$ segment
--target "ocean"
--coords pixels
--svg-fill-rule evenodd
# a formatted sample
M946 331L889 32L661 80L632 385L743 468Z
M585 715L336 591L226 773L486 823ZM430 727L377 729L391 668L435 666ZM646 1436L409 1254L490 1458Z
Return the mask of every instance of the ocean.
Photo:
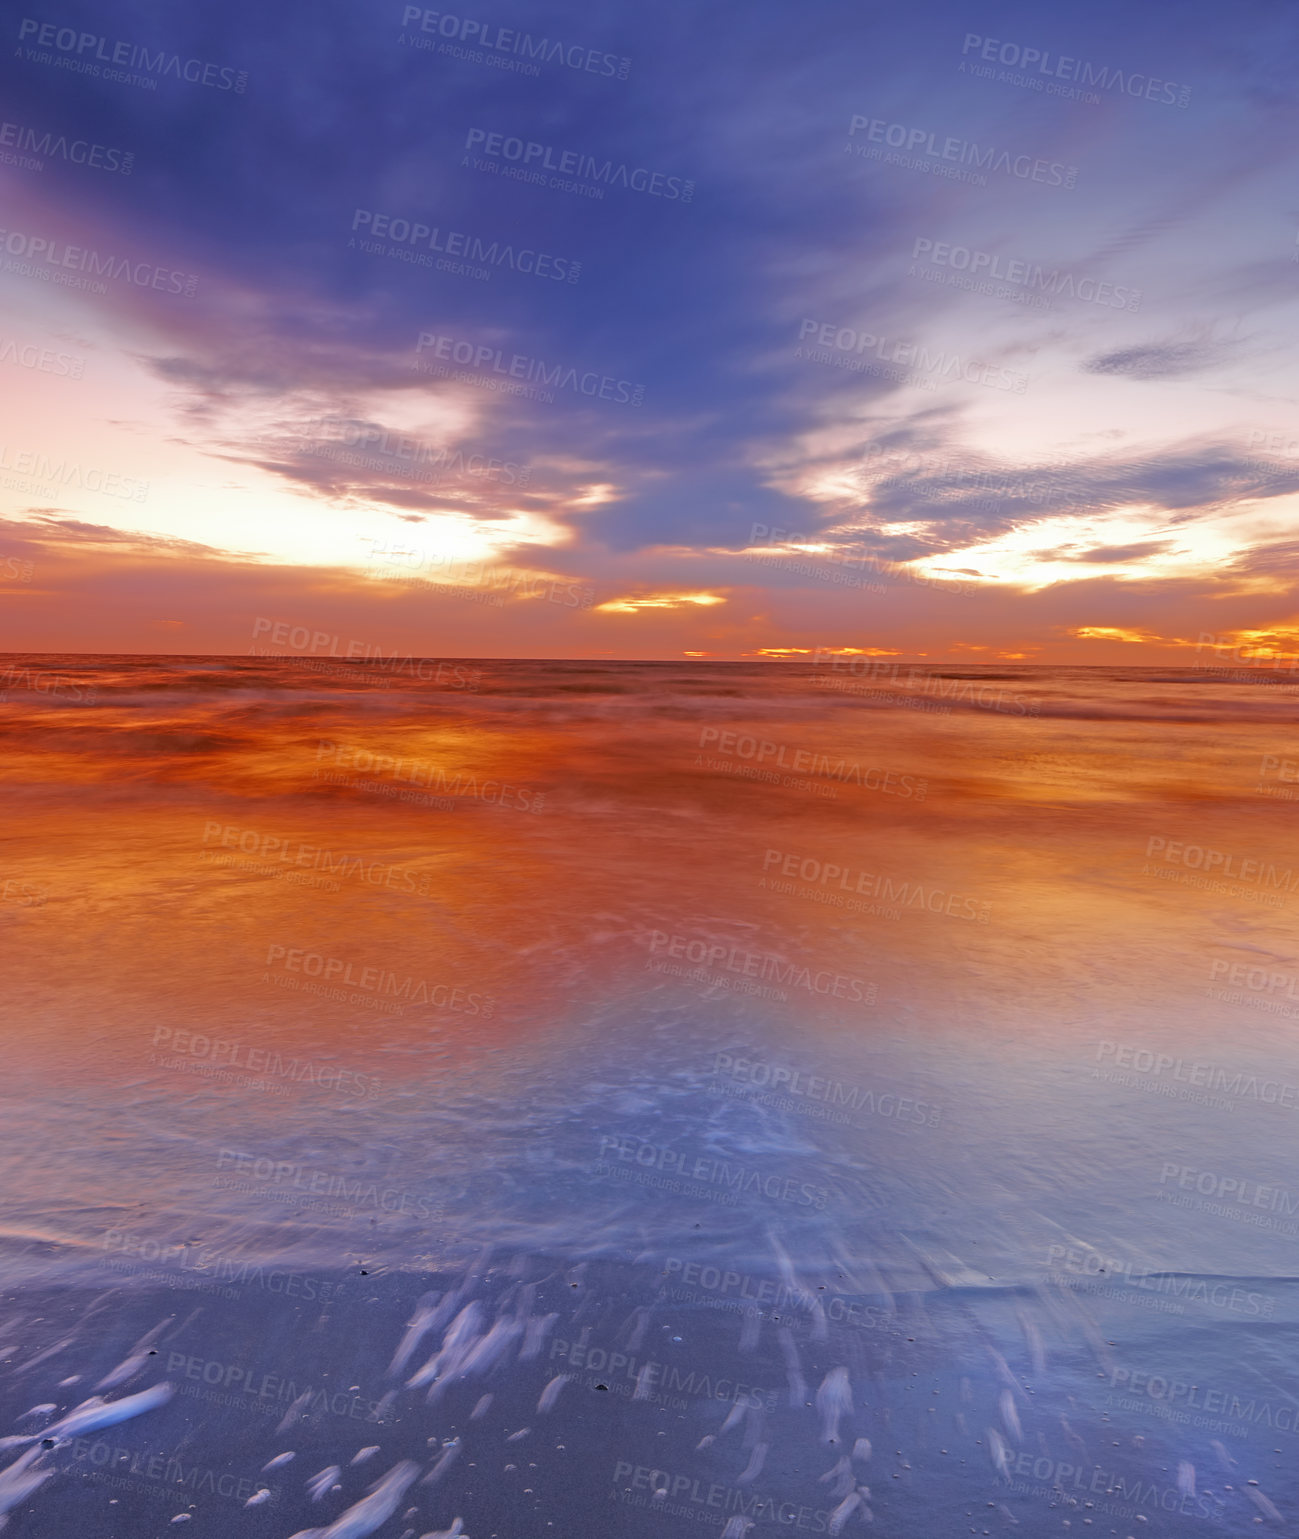
M858 1534L1199 1535L1280 1531L1299 1494L1296 1471L1299 1020L1296 683L1273 671L910 664L884 656L822 654L788 662L664 663L12 655L0 675L6 802L0 908L5 944L0 1507L16 1536L257 1535L402 1536Z

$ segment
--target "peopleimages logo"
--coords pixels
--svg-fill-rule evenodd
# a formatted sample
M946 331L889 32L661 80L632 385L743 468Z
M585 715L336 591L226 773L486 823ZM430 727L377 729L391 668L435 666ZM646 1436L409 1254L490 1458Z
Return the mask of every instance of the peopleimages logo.
M1197 1495L1180 1487L1164 1487L1135 1474L1128 1476L1094 1465L1090 1468L1022 1450L1013 1460L1008 1452L1002 1452L997 1460L999 1470L1012 1490L1029 1494L1050 1493L1053 1497L1069 1495L1074 1491L1095 1496L1115 1496L1133 1506L1208 1518L1218 1518L1222 1509L1208 1493ZM1118 1504L1104 1504L1102 1509L1116 1515L1128 1515ZM1014 1481L1015 1475L1032 1479L1040 1483L1037 1487Z
M769 1522L819 1533L838 1532L831 1525L835 1516L829 1509L817 1509L737 1487L686 1474L667 1471L618 1460L613 1471L613 1484L630 1481L622 1490L623 1499L630 1505L653 1504L650 1510L656 1515L715 1521L724 1511L737 1514L726 1523L727 1534L742 1533L757 1522Z
M650 953L665 952L667 956L709 966L725 966L729 971L791 987L801 987L815 993L867 1004L875 1004L878 986L865 980L824 970L813 971L772 952L754 952L741 947L655 930L651 931Z
M0 230L0 244L6 257L14 259L5 262L4 270L73 287L85 287L95 279L121 280L134 287L194 297L198 282L196 275L85 248L52 238L20 231ZM76 283L68 277L70 272L89 274L89 278ZM92 292L103 293L107 290L101 282Z
M1217 959L1210 963L1210 978L1217 980L1224 980L1232 986L1246 988L1256 993L1264 992L1274 995L1280 990L1284 999L1299 1000L1299 975Z
M407 975L401 980L396 973L376 966L358 967L355 972L351 961L276 943L270 943L265 964L281 963L286 971L380 995L390 995L404 1003L426 1004L491 1019L494 1013L495 996L444 983L433 983Z
M43 131L11 122L2 122L0 126L0 144L23 152L126 175L131 175L134 161L134 152L57 134L50 130Z
M953 273L967 273L973 278L982 277L1008 283L1053 296L1065 296L1111 308L1137 311L1143 291L1088 277L1076 278L1072 272L1061 273L1057 268L1045 273L1043 267L1026 259L1003 259L1000 255L926 237L915 237L911 261L923 259L931 265L948 269Z
M531 384L538 384L547 388L568 389L585 396L618 403L641 405L644 399L644 385L588 371L580 374L576 368L514 353L506 364L503 350L446 335L420 332L416 344L417 369L421 355L428 349L434 358L468 366L481 375L490 366L490 373Z
M616 1378L620 1372L627 1379L636 1381L639 1392L636 1398L648 1398L648 1390L659 1388L705 1399L714 1399L755 1409L774 1410L779 1393L778 1389L751 1385L724 1377L719 1378L694 1370L684 1374L678 1367L650 1360L642 1360L631 1354L555 1337L551 1344L549 1362L559 1358L573 1368Z
M949 893L944 889L927 888L921 883L862 871L798 854L769 848L764 854L763 869L772 875L770 880L764 876L759 885L776 892L791 890L788 883L778 884L773 876L776 869L785 877L809 884L837 885L842 891L898 903L905 908L921 908L933 913L985 923L990 921L991 905L968 896Z
M982 678L938 673L928 667L902 664L862 655L847 655L833 648L817 647L813 655L813 665L817 670L827 666L833 674L843 672L876 680L883 678L903 684L912 692L931 696L944 701L962 703L1003 714L1039 716L1042 702L1032 697L994 687Z
M1179 1409L1183 1408L1204 1413L1210 1417L1224 1417L1237 1421L1246 1421L1289 1432L1299 1432L1296 1405L1283 1403L1274 1405L1267 1401L1257 1402L1252 1396L1246 1401L1235 1390L1217 1389L1179 1378L1176 1373L1162 1374L1146 1369L1116 1367L1111 1370L1110 1386ZM1185 1415L1169 1419L1187 1421Z
M1096 1061L1120 1069L1158 1076L1171 1072L1173 1079L1184 1084L1291 1108L1295 1106L1299 1087L1285 1082L1266 1079L1238 1070L1233 1072L1219 1065L1185 1059L1111 1041L1102 1041L1097 1044Z
M370 750L326 741L317 745L317 760L326 759L338 768L386 777L393 781L431 790L442 796L460 796L521 810L540 812L545 807L545 793L494 779L479 781L476 776L454 770L449 777L445 764L435 764L375 753ZM330 783L350 785L355 783L349 775L331 780L317 768L316 776Z
M1089 62L1064 55L1053 55L1047 50L984 37L967 32L961 51L964 56L976 51L981 60L1027 71L1034 69L1039 77L1070 81L1182 108L1189 106L1191 88L1140 73L1128 72L1109 66L1098 67ZM969 73L992 74L969 67ZM963 58L961 70L966 71L968 66Z
M96 684L82 685L69 675L36 671L29 668L21 669L11 664L7 671L0 675L0 689L26 688L42 694L68 699L75 703L92 703L99 693Z
M663 1302L704 1302L710 1307L735 1311L751 1318L764 1316L764 1306L772 1306L767 1318L789 1322L791 1310L802 1311L817 1328L827 1320L868 1330L885 1329L895 1317L892 1308L865 1304L836 1290L811 1289L794 1281L778 1281L675 1257L667 1257L661 1275L668 1280L661 1285L658 1299Z
M266 870L271 874L302 869L357 881L365 885L427 897L433 894L433 879L429 874L354 853L340 852L310 845L290 835L272 835L259 830L207 820L204 825L202 843L206 848L216 841L221 849L235 851L268 863ZM205 859L217 853L205 848Z
M1264 1208L1289 1215L1299 1212L1299 1201L1285 1189L1264 1184L1239 1176L1229 1176L1168 1161L1163 1163L1159 1183L1162 1188L1174 1178L1180 1190L1193 1191L1203 1197L1227 1200L1252 1208Z
M53 49L65 57L57 62L70 64L78 72L118 79L114 66L142 71L144 76L167 77L241 95L246 91L247 73L161 49L151 52L146 46L123 40L110 42L106 36L31 18L22 18L18 32L19 41L29 40L42 49ZM52 61L53 55L43 59L29 47L25 56L38 62ZM130 77L127 83L139 83L139 77Z
M108 496L141 503L147 501L150 482L83 464L79 461L61 456L56 457L0 443L0 472L12 472L16 477L31 478L33 483L82 488Z
M303 1192L309 1197L337 1199L356 1207L428 1219L440 1216L425 1196L396 1188L381 1188L378 1183L364 1176L350 1176L231 1149L221 1149L216 1169L250 1177L280 1190L286 1183L292 1192ZM219 1178L219 1185L229 1185Z
M405 674L426 682L446 683L451 688L474 688L481 680L481 669L457 666L435 659L402 655L396 649L386 654L382 645L359 639L343 639L338 633L326 633L288 620L271 617L255 617L251 634L254 644L249 654L279 657L306 653L308 658L343 658L346 662L364 665L364 672L378 674ZM291 653L272 652L256 648L257 638L268 634L273 645L290 647Z
M859 762L760 738L750 734L705 726L700 733L699 748L715 746L724 754L734 754L739 759L783 769L859 786L908 799L926 800L928 780L877 766L864 766Z
M465 151L478 150L487 157L517 163L524 168L535 168L539 181L541 172L552 172L610 186L619 186L652 196L689 203L693 198L695 182L642 167L630 167L625 163L599 159L592 155L507 135L502 132L473 128L467 132Z
M577 44L546 38L537 39L528 33L413 5L403 7L402 25L421 32L493 52L517 56L524 60L558 64L576 71L625 80L630 73L631 59Z
M411 248L412 260L431 266L434 260L413 249L423 247L445 259L463 259L463 264L504 268L556 282L577 282L582 264L569 258L548 254L527 246L516 247L511 243L482 237L379 212L357 208L351 227L354 238L357 232Z
M422 442L410 436L392 432L369 420L324 416L299 423L287 434L264 435L260 441L273 448L287 444L298 452L337 460L349 465L391 473L394 468L413 479L433 479L439 476L480 476L510 485L527 483L531 468L513 461ZM393 467L392 459L409 463ZM373 547L386 543L369 539Z
M949 381L957 377L968 383L978 384L1022 394L1027 390L1028 376L1008 370L995 368L978 360L939 350L931 351L926 345L907 341L890 340L872 333L812 319L802 319L799 331L800 343L814 337L818 347L859 355L869 355L883 363L896 364L921 374L931 375ZM808 352L812 361L823 362L814 352ZM804 351L801 347L795 356L802 356Z
M1281 870L1275 865L1260 858L1240 858L1235 854L1159 836L1149 836L1146 852L1147 857L1158 855L1166 863L1187 869L1260 887L1293 892L1299 884L1299 875L1291 866Z
M932 578L902 563L890 562L863 548L835 545L825 546L821 535L788 530L755 522L751 524L748 539L750 548L743 553L768 561L781 550L788 547L810 547L816 550L816 561L771 561L779 569L812 576L873 592L888 593L887 587L863 584L858 574L867 571L876 572L893 581L941 591L945 594L965 596L973 592L973 585L950 580L946 577ZM847 580L841 580L834 567L848 568ZM817 570L820 563L832 570Z
M905 157L921 157L920 164L949 162L956 165L977 167L981 171L992 171L1048 185L1074 188L1078 168L1023 154L1013 155L1011 151L951 136L944 138L940 149L935 131L888 122L854 113L850 118L849 138L863 131L869 143L881 144L903 152Z
M29 344L22 345L10 337L0 335L0 362L62 377L80 379L84 374L85 359L77 355L67 354Z
M1299 672L1299 655L1261 650L1257 642L1241 641L1238 633L1210 633L1200 632L1195 649L1197 656L1206 649L1218 657L1244 664L1251 668L1279 671L1294 675ZM1265 465L1265 469L1274 469L1272 465Z
M190 1241L169 1243L151 1238L136 1231L112 1229L101 1237L100 1244L103 1251L116 1251L149 1262L157 1262L182 1273L201 1274L206 1280L255 1286L265 1291L313 1301L337 1298L346 1281L322 1281L312 1276L277 1268L267 1269L257 1261L211 1249Z
M183 1453L136 1447L116 1447L103 1440L74 1437L64 1445L74 1463L91 1466L77 1472L86 1480L97 1481L116 1489L142 1488L176 1503L183 1494L216 1495L236 1500L246 1507L255 1492L269 1500L278 1496L280 1489L262 1485L261 1480L197 1465L185 1465Z
M1120 1258L1108 1257L1090 1248L1085 1250L1054 1242L1048 1249L1048 1280L1061 1281L1063 1271L1104 1283L1112 1289L1130 1288L1210 1305L1237 1313L1271 1319L1276 1302L1261 1293L1249 1291L1235 1284L1193 1275L1139 1268Z
M829 1189L774 1174L767 1174L718 1158L695 1156L644 1140L637 1135L602 1135L600 1142L601 1158L614 1154L619 1159L661 1172L668 1171L681 1178L727 1187L731 1195L761 1193L769 1198L823 1211L829 1202Z
M931 1126L937 1125L941 1114L939 1109L926 1102L888 1092L875 1093L840 1081L757 1060L752 1060L719 1051L715 1055L714 1074L730 1076L748 1086L764 1088L851 1109Z

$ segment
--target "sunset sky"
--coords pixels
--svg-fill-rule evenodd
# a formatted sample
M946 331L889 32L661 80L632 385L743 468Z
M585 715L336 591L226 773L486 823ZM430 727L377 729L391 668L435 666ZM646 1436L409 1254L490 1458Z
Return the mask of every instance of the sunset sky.
M206 15L63 0L4 23L0 249L0 646L10 651L597 657L787 657L825 646L940 660L1198 664L1299 654L1297 332L1299 205L1292 170L1297 13L1260 2L1146 14L1123 7L781 5L525 6L505 0L462 14L392 3L213 7Z

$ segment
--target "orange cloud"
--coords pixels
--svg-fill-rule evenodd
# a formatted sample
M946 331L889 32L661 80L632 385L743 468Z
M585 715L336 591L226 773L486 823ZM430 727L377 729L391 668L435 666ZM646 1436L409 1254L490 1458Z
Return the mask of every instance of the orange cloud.
M1175 638L1166 638L1147 631L1140 631L1121 627L1083 626L1072 629L1069 634L1083 640L1117 641L1135 644L1148 644L1179 645L1186 644Z
M1148 630L1122 627L1084 626L1075 628L1067 633L1083 640L1117 641L1132 644L1193 648L1198 652L1225 653L1242 660L1288 660L1299 658L1299 624L1285 624L1277 627L1233 629L1220 632L1200 632L1195 639L1161 635Z
M596 612L615 613L633 613L643 609L674 609L689 605L710 606L727 602L724 597L706 593L683 593L620 597L595 606Z

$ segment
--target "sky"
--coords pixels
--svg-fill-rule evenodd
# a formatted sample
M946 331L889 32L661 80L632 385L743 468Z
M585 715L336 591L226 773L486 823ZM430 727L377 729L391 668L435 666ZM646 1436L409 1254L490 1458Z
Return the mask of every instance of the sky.
M0 78L0 648L16 652L793 659L821 649L970 662L1264 666L1299 655L1299 413L1295 412L1299 224L1292 75L1299 12L1280 4L858 7L847 3L478 4L444 12L399 1L207 7L61 1L9 14Z

